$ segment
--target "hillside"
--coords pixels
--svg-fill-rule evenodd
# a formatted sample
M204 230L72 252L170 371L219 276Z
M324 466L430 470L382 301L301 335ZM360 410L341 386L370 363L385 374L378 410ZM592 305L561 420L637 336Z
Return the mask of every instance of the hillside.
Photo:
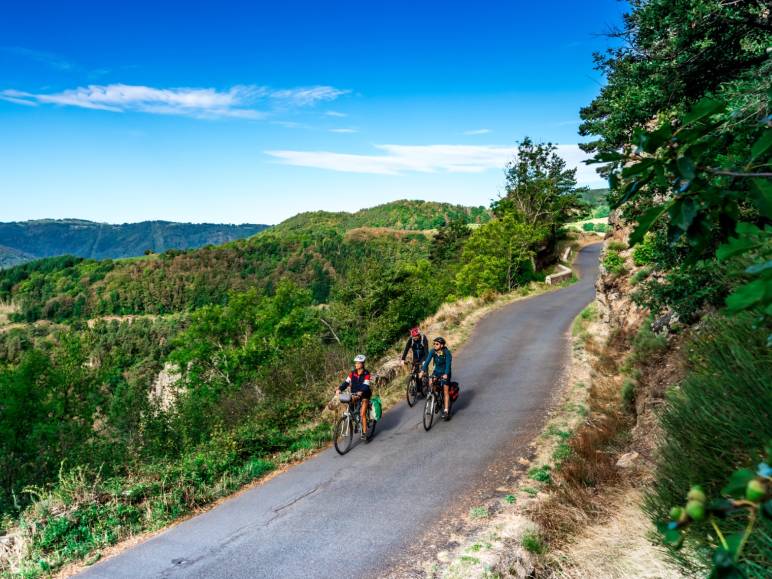
M312 227L316 228L327 227L342 231L363 227L386 228L408 230L426 230L435 229L447 222L456 220L466 223L484 223L490 221L491 215L486 207L469 207L444 203L415 200L399 200L370 208L363 209L354 213L321 211L301 213L277 225L274 229L280 231L287 231Z
M0 267L9 267L35 259L67 254L90 259L122 258L142 255L148 250L158 253L171 249L182 249L221 244L230 241L251 236L265 229L267 225L251 224L234 225L226 224L198 224L161 221L150 221L122 224L110 224L74 219L45 220L0 223Z
M474 223L489 220L490 214L484 209L415 201L399 201L353 213L312 212L300 214L249 239L187 251L171 250L145 258L125 261L51 258L27 264L0 274L0 300L14 299L20 307L20 320L49 319L57 321L102 315L164 314L194 309L210 303L224 304L229 292L253 288L269 292L281 280L290 280L312 289L314 299L318 304L326 301L335 280L346 276L349 268L365 263L375 267L380 260L428 257L430 237L417 229L440 225L448 218ZM403 228L398 240L384 232L390 228ZM363 232L362 225L374 226Z

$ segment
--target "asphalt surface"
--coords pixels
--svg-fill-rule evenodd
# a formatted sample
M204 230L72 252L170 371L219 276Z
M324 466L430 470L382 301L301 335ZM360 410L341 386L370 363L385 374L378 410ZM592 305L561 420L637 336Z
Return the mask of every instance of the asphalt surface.
M492 473L503 458L524 452L531 437L537 433L558 386L569 352L569 328L574 317L593 299L600 245L586 246L575 262L582 279L569 287L508 305L483 318L464 348L454 354L454 377L463 387L450 422L437 421L429 433L422 430L422 400L412 409L403 403L385 413L370 445L358 443L343 457L330 449L276 477L107 560L88 568L81 576L113 578L162 577L231 578L264 577L380 577L447 513L446 505L464 503L456 499L478 492L481 487L497 483Z

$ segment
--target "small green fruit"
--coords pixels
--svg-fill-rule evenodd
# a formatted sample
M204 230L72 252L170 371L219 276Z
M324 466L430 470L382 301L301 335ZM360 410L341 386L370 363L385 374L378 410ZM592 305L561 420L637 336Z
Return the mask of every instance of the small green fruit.
M766 495L766 490L765 486L762 482L757 479L753 479L747 484L746 491L746 497L749 501L756 502L760 502Z
M705 515L705 507L703 502L698 500L690 500L686 506L686 513L692 520L696 521L700 521L704 519Z
M690 490L687 496L687 501L697 501L703 503L706 501L706 496L704 492L700 486L696 485L690 488Z
M679 521L682 517L684 510L683 508L679 506L674 506L670 511L670 519L673 521Z

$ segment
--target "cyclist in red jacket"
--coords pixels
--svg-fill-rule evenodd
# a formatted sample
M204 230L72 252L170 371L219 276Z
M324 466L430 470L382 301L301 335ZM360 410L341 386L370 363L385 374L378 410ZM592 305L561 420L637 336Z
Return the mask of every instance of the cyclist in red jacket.
M345 391L350 385L352 396L361 398L361 403L360 412L362 428L361 438L367 441L367 414L369 406L369 401L372 395L370 384L370 373L365 367L366 356L359 354L354 358L355 368L340 385L336 392L336 396L339 396L341 391Z

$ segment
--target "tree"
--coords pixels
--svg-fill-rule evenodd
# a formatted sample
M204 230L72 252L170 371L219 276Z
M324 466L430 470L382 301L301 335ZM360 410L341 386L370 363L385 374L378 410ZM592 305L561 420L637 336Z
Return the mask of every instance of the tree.
M534 244L544 236L544 231L523 220L520 215L512 211L507 211L498 218L482 226L473 233L466 242L462 257L463 265L456 278L457 285L461 294L478 296L488 291L502 292L511 291L518 283L523 274L530 269Z
M442 225L438 230L431 243L429 253L430 261L434 262L446 261L449 259L456 259L460 253L464 242L471 234L471 230L467 225L463 219L454 218Z
M505 171L506 179L506 192L503 198L495 202L492 207L495 214L500 217L505 213L514 211L521 215L523 222L533 228L543 230L551 250L559 228L566 223L580 216L587 206L581 195L589 189L576 187L576 169L566 169L566 162L556 153L557 147L551 143L534 143L529 137L525 137L518 147L516 158L508 164Z
M583 122L579 129L581 136L595 135L601 138L580 146L587 151L612 151L629 142L634 128L642 126L665 111L680 111L724 83L757 66L764 61L772 26L769 16L769 6L767 0L745 0L738 2L719 0L687 0L675 3L670 0L632 0L622 28L610 34L622 43L604 53L595 54L596 68L606 76L608 81L591 104L580 111Z

